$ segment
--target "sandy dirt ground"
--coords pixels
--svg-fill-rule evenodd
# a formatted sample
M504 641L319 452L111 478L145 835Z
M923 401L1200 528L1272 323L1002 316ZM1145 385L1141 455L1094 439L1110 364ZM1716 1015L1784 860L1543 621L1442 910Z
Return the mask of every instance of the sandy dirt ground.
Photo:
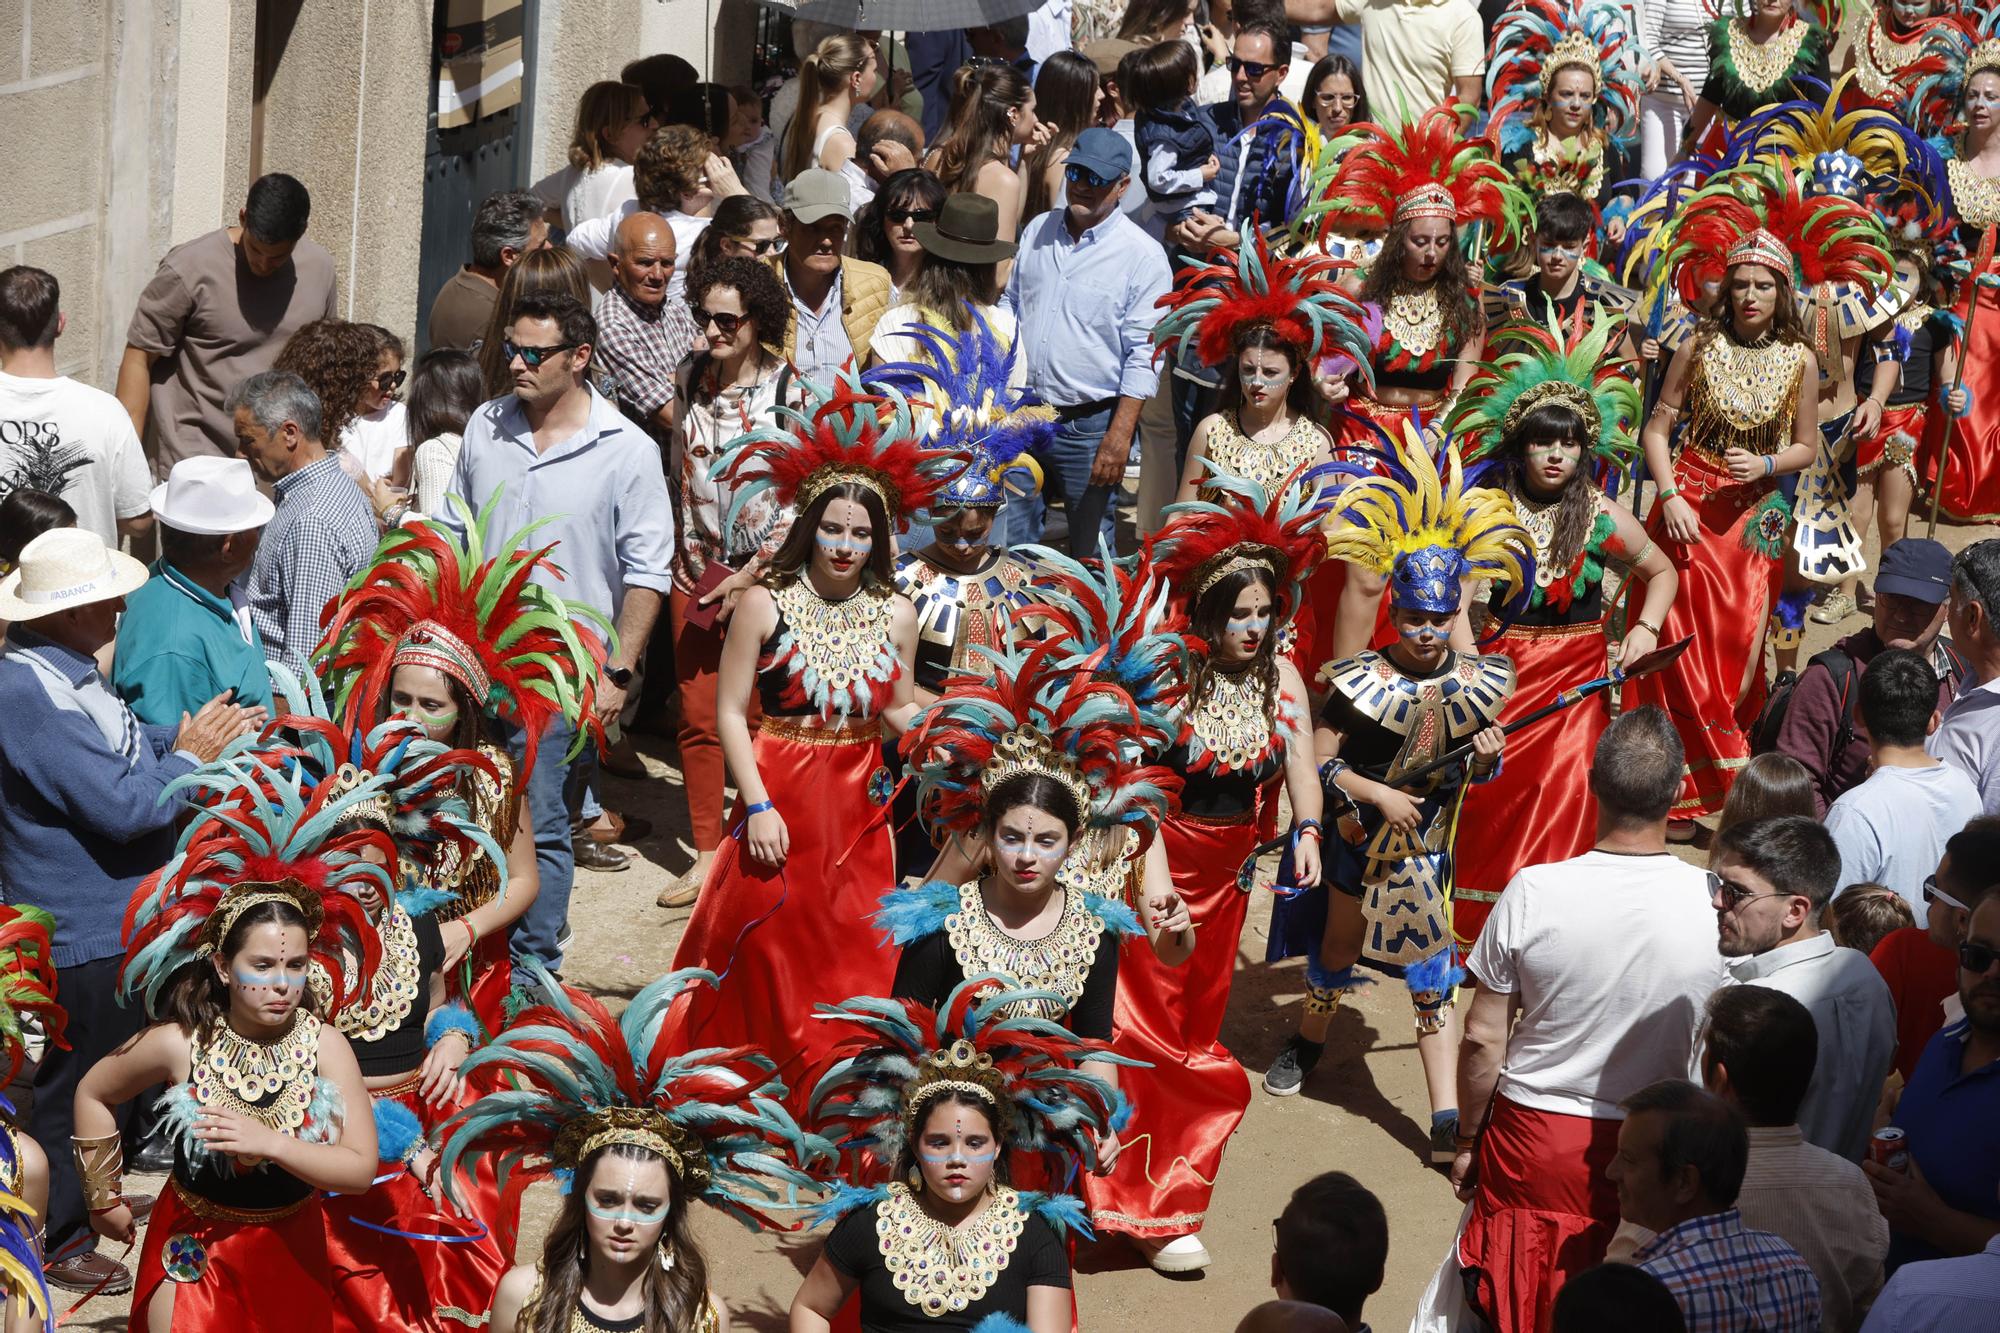
M1216 1261L1204 1274L1171 1279L1151 1272L1124 1241L1113 1238L1080 1249L1077 1267L1081 1326L1096 1333L1149 1333L1162 1327L1227 1333L1247 1309L1270 1296L1272 1225L1293 1188L1320 1171L1339 1169L1353 1174L1381 1198L1390 1220L1391 1248L1385 1283L1365 1313L1377 1331L1402 1330L1455 1231L1460 1209L1442 1173L1427 1165L1427 1105L1414 1045L1409 1003L1400 983L1384 982L1349 997L1334 1025L1325 1057L1299 1097L1272 1099L1255 1084L1291 1030L1304 989L1301 963L1263 963L1270 896L1260 890L1241 941L1238 973L1222 1036L1253 1079L1253 1100L1224 1162L1203 1236ZM689 911L658 909L654 896L692 860L673 743L656 735L639 737L650 775L647 780L606 779L605 803L653 823L626 872L578 875L571 915L575 936L565 970L568 979L618 1005L667 968ZM782 1331L790 1301L820 1248L817 1236L759 1237L708 1209L698 1221L715 1284L739 1328ZM125 1328L127 1300L97 1298L66 1320L64 1326L106 1331ZM550 1215L550 1194L539 1189L529 1197L522 1253L533 1254ZM1808 625L1807 654L1867 625L1858 615L1839 627ZM1939 530L1953 550L1996 532L1990 527ZM77 1298L59 1293L58 1311ZM1700 844L1683 854L1703 857Z

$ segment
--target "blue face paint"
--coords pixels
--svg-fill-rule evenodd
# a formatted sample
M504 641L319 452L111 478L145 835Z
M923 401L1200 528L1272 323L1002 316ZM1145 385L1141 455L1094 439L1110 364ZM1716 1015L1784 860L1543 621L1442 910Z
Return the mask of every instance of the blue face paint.
M232 968L233 975L238 986L244 988L261 988L287 993L294 989L303 988L305 981L303 968L295 975L282 966L267 972L260 972L242 968Z
M998 1155L997 1149L984 1152L974 1152L960 1148L953 1148L940 1153L921 1151L916 1155L924 1162L934 1165L944 1165L956 1162L968 1165L982 1164L994 1161Z
M1225 632L1231 634L1264 634L1272 621L1268 614L1260 614L1239 619L1233 618L1225 621Z
M1433 644L1445 641L1449 635L1449 627L1441 627L1425 623L1397 627L1400 639L1415 644Z
M586 1202L586 1208L590 1215L600 1220L610 1222L629 1222L641 1226L657 1225L665 1221L671 1205L664 1204L651 1211L640 1211L629 1206L608 1208L593 1202Z
M829 537L822 533L815 533L815 540L818 547L830 556L844 555L856 558L864 557L872 547L872 539L862 539L844 535L837 538Z
M1042 860L1060 860L1067 852L1067 846L1029 846L1024 838L1003 836L997 839L997 844L1000 849L1012 855L1028 854Z

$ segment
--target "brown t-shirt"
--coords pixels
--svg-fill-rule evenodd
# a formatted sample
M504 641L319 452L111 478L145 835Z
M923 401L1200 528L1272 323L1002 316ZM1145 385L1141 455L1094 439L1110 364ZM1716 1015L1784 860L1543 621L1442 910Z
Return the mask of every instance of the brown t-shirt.
M462 267L440 291L429 313L427 330L429 347L433 349L448 348L470 351L483 340L497 302L498 290L496 285L476 275L467 267Z
M253 275L226 228L195 238L169 251L141 296L127 335L127 345L158 355L153 368L146 445L157 478L164 480L173 463L184 457L235 453L232 419L222 404L238 382L270 368L288 339L303 325L335 314L336 275L331 255L308 238L299 240L287 265L268 278Z

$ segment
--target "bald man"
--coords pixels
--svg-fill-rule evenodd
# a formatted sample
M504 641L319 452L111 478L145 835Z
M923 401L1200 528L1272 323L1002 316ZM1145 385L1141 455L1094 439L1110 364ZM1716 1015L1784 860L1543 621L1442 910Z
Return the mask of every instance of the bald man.
M1339 1315L1323 1307L1292 1300L1272 1300L1255 1307L1236 1325L1236 1333L1348 1333L1348 1325Z
M667 300L677 261L675 235L664 216L642 210L625 217L616 228L610 255L614 283L598 313L599 329L598 358L616 380L615 397L621 411L663 442L667 439L676 370L699 336L684 302Z
M922 127L916 120L899 110L883 109L875 112L864 122L856 137L856 158L877 189L894 173L917 166L923 155L924 139Z

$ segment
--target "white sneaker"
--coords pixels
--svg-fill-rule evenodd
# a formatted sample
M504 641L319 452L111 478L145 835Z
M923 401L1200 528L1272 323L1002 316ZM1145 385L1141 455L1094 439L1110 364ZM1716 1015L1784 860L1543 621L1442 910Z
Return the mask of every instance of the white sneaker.
M1172 1239L1149 1255L1149 1263L1157 1271L1170 1274L1201 1271L1213 1261L1199 1234L1196 1233Z

